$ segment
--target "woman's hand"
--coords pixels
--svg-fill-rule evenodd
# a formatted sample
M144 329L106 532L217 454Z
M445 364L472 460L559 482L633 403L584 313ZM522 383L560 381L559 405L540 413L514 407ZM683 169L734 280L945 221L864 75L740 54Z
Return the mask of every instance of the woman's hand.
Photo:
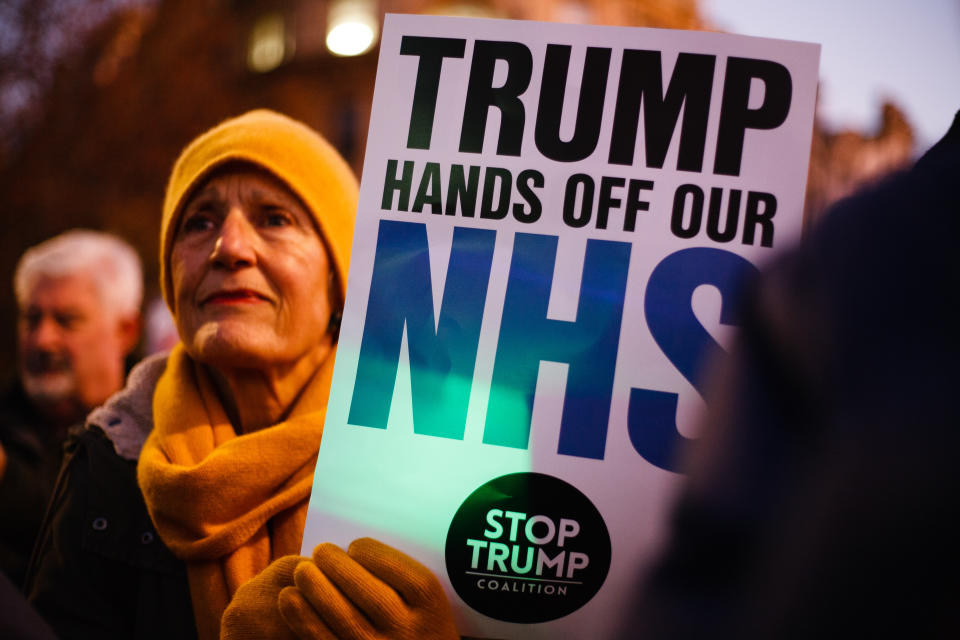
M296 637L281 616L278 607L278 597L282 589L294 584L294 572L300 562L311 561L301 556L289 555L277 559L258 575L245 583L237 590L221 618L220 635L221 640L261 640L265 638L281 640L296 640Z
M395 549L371 538L361 538L352 543L347 552L330 543L321 544L315 548L312 560L301 561L293 571L294 585L283 588L279 596L279 611L286 622L300 640L458 640L459 636L443 589L431 571L415 560Z

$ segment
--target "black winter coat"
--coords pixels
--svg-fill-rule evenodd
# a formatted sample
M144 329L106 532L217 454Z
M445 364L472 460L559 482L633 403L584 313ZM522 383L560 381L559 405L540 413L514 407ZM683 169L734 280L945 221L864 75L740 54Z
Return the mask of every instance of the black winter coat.
M784 258L751 289L741 309L739 343L723 371L702 442L691 452L688 481L674 511L672 533L629 618L630 636L648 640L698 638L777 639L796 638L960 638L960 464L960 418L956 306L960 297L960 188L960 112L949 132L914 168L837 205L802 246Z
M77 638L186 639L197 637L185 565L170 552L153 527L136 480L136 462L119 457L106 435L97 427L87 427L68 441L63 466L30 563L25 590L32 605L63 639Z
M61 465L63 445L67 437L67 429L54 427L35 411L22 388L18 383L6 392L0 400L0 441L7 455L7 463L0 487L0 569L18 588L22 585L30 555Z

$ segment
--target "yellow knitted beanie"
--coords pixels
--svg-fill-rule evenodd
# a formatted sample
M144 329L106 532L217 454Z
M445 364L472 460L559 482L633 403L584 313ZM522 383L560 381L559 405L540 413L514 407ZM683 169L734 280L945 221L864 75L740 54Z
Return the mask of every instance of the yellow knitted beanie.
M302 201L313 216L331 254L331 259L342 293L345 289L358 195L357 181L349 166L334 148L315 131L302 123L270 110L258 109L225 121L196 138L182 152L175 164L168 183L162 213L160 243L160 277L163 296L169 308L174 311L169 262L180 211L192 189L214 169L230 161L246 161L262 167L282 180Z

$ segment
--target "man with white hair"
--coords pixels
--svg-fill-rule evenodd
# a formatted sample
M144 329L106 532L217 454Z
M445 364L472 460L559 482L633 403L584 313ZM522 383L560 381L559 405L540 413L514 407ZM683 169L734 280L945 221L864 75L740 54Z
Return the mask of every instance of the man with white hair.
M115 235L85 230L71 230L27 250L18 263L13 281L19 309L18 334L19 384L0 400L0 568L15 584L21 582L37 530L56 479L68 427L81 422L87 414L123 386L125 358L139 341L143 287L140 261L135 250Z

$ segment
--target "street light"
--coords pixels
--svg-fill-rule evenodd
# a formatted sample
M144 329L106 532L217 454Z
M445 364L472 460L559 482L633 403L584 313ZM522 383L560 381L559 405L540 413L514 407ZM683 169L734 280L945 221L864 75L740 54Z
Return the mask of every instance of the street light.
M283 62L287 54L286 39L286 31L283 16L278 13L269 13L258 18L252 29L248 46L247 64L251 70L262 73L273 70Z
M328 13L326 44L330 52L339 56L354 56L363 54L370 50L375 43L378 35L378 21L375 8L375 3L371 0L334 0L330 5Z

